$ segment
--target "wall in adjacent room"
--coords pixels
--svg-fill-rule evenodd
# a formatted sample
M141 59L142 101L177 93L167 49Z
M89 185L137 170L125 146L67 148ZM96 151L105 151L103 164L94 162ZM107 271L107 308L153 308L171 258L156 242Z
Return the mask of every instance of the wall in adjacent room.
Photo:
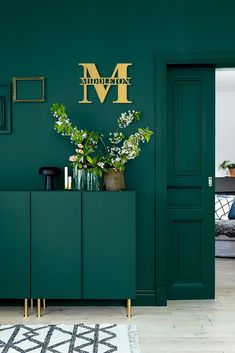
M116 3L111 1L43 0L39 2L26 0L1 3L0 38L0 83L10 83L13 76L30 76L41 75L46 77L46 103L14 103L12 107L12 135L0 135L0 189L21 189L42 188L43 184L42 176L38 175L38 167L45 165L56 165L62 167L67 164L68 157L73 151L72 144L53 130L53 119L48 112L52 102L63 102L67 107L73 122L80 127L106 132L115 128L117 115L128 109L141 109L143 116L141 124L155 130L155 121L159 118L155 114L155 79L154 61L156 52L235 51L235 30L234 23L235 1L227 0L217 4L214 0L201 0L195 1L185 0L143 1L121 0ZM127 187L135 189L137 193L137 289L144 303L155 303L155 186L161 166L155 164L155 140L160 132L155 131L155 136L149 144L143 146L141 156L129 164L126 170ZM129 90L129 97L133 100L132 104L112 104L112 99L116 94L115 90L111 91L104 104L100 104L96 95L92 94L93 104L82 105L78 103L82 96L82 91L78 81L82 73L79 62L95 62L103 76L110 76L117 62L134 63L129 72L133 82Z
M235 69L231 69L221 70L217 70L216 75L216 167L215 165L216 172L216 176L222 176L226 175L226 170L219 169L219 165L225 160L228 160L235 163L235 140L234 136L235 126Z

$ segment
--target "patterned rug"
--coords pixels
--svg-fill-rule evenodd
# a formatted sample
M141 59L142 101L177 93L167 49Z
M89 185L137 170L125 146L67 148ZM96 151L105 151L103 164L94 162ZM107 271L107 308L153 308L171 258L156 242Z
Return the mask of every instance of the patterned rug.
M140 353L138 341L138 334L135 326L128 325L102 324L87 325L83 324L73 325L29 325L20 324L16 325L0 325L0 353L14 353L18 352L43 353L49 352L54 353L71 353L75 352L84 353L110 353L114 352L121 353Z

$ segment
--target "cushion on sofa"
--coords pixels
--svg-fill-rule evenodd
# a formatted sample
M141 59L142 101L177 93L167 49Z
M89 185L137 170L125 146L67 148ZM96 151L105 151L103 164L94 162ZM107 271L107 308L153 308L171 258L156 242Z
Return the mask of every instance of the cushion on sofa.
M229 219L235 219L235 200L234 200L231 206L228 216Z
M235 196L233 195L215 195L215 219L218 220L229 220L228 215L230 211L230 209L233 203Z

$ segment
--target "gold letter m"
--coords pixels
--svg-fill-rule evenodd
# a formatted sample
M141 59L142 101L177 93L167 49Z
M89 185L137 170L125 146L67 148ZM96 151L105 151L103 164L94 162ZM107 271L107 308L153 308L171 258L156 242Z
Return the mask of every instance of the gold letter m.
M88 99L88 86L93 85L95 89L101 103L103 103L110 89L111 85L117 86L118 94L117 100L113 101L113 103L132 103L132 101L129 101L127 97L127 88L130 83L130 79L127 74L128 67L133 64L127 63L118 63L115 68L113 72L111 77L101 77L95 64L93 63L80 63L84 70L84 75L81 79L80 85L82 85L84 89L84 95L83 100L79 101L79 103L87 104L93 102Z

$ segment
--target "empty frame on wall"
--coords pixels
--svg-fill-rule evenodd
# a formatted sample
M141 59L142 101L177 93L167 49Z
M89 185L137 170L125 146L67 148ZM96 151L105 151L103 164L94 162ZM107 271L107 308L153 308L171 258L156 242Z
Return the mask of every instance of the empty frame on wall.
M46 102L45 101L45 78L43 77L13 77L13 102L34 103Z
M8 85L1 85L0 83L0 134L7 134L11 133L11 100L10 95L11 97L10 86Z

